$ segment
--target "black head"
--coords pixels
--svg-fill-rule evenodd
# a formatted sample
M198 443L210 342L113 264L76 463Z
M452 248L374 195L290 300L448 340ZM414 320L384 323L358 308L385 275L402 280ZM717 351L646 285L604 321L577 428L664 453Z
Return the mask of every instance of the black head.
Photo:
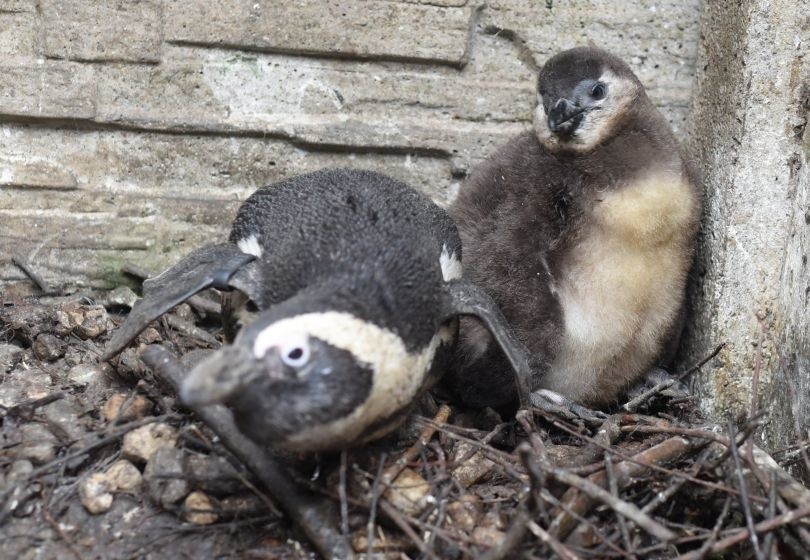
M632 111L635 104L646 100L643 87L638 79L624 62L603 50L590 47L579 47L559 53L548 60L541 70L538 81L538 105L535 116L535 129L540 142L550 150L559 151L588 152L607 140L619 128L621 123Z
M298 451L318 451L346 447L361 439L382 419L408 405L420 388L423 373L429 365L431 356L409 353L398 335L344 311L324 310L316 311L296 303L294 298L263 312L239 333L233 344L222 348L196 367L185 380L180 398L188 404L224 403L230 406L241 430L254 441Z

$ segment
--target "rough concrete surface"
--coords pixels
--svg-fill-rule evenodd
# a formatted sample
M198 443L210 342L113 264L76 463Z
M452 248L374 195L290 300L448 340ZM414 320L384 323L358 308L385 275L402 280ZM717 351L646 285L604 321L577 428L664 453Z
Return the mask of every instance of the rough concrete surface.
M629 59L681 136L690 96L698 32L699 0L537 2L533 1L413 0L326 1L158 0L96 2L91 0L0 0L0 255L0 282L20 293L30 289L29 280L4 257L21 253L51 285L112 286L121 263L129 260L156 271L204 241L223 235L239 201L266 183L329 165L359 166L383 171L409 182L446 205L470 168L531 122L536 67L558 49L594 41Z
M810 248L810 228L808 156L810 140L807 124L810 101L810 17L802 0L749 0L741 2L722 1L706 3L689 142L705 179L706 203L694 292L693 318L688 324L684 363L694 362L720 342L727 343L720 355L695 381L704 407L716 417L761 411L769 412L763 437L772 449L807 436L810 419L810 273L807 261Z

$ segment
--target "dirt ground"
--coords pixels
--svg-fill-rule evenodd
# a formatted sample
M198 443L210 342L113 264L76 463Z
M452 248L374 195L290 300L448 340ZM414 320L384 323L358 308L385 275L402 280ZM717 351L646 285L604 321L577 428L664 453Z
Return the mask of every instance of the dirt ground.
M745 443L758 426L753 418L720 429L701 421L689 397L666 398L667 387L659 387L647 397L614 414L604 423L591 424L560 414L526 414L502 418L494 410L466 411L431 401L428 415L410 419L397 437L338 457L293 457L300 481L340 506L340 527L358 554L386 558L574 558L769 557L802 557L809 549L810 492L781 468L807 459L799 446L771 456ZM98 362L105 343L137 296L124 286L113 292L42 297L0 296L0 544L3 558L315 558L315 551L275 507L271 495L202 422L179 404L172 392L139 358L146 345L161 344L177 356L194 355L221 342L215 297L181 305L141 334L135 344L108 364Z

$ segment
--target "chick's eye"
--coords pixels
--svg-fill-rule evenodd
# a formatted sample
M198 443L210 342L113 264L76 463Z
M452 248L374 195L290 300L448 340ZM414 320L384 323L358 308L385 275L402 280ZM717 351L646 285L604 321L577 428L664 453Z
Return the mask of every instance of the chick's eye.
M287 345L281 350L281 358L285 365L296 368L304 365L309 361L310 355L310 350L308 344L299 342L300 343Z
M606 93L606 88L604 84L598 83L592 87L591 92L591 96L595 99L601 99L605 97Z

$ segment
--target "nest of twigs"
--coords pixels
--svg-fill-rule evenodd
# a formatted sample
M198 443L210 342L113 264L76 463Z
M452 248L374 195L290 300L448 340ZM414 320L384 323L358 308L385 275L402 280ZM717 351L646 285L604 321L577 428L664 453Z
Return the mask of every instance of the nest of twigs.
M658 387L595 426L562 414L523 410L516 418L489 411L470 411L437 402L428 416L414 416L395 438L336 456L290 458L299 485L335 506L335 529L357 554L383 558L620 558L805 557L810 549L810 491L782 468L789 461L807 461L803 447L779 455L782 465L754 444L757 418L717 427L700 419L690 399L666 400ZM175 401L171 387L140 360L146 344L160 344L178 356L217 344L216 304L212 299L184 305L140 336L141 347L128 350L110 366L98 364L98 356L118 318L106 311L122 312L132 302L119 294L5 300L0 311L0 404L2 447L0 454L0 535L10 556L69 557L311 557L314 553L303 532L278 511L274 497L280 488L266 487L267 478L244 467L224 436ZM166 428L146 430L157 447L133 443L129 434L159 425ZM119 471L129 473L129 487L117 478Z

